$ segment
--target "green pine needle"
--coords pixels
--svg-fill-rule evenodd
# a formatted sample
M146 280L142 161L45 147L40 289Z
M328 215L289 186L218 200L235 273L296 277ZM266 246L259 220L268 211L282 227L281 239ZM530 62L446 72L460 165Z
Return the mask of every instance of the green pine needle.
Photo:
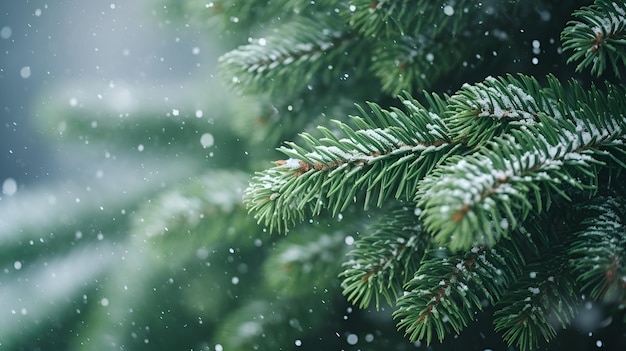
M626 213L623 206L626 200L622 197L605 197L601 196L580 208L580 215L584 217L581 223L583 229L575 234L568 251L571 257L571 269L582 289L589 292L590 296L596 300L602 300L608 303L620 303L626 307Z
M549 342L556 336L558 330L570 324L576 314L580 302L572 279L565 268L564 262L555 257L556 251L551 253L552 264L547 270L543 262L531 264L524 268L524 273L517 282L497 305L502 307L494 313L495 318L494 322L495 330L503 333L503 339L510 345L514 345L523 351L533 350L538 348L542 339Z
M573 14L576 19L569 22L561 34L564 49L573 51L567 62L579 62L576 68L577 72L591 67L591 74L601 76L609 67L617 77L621 77L622 72L626 63L626 4L607 0L596 0L593 5L581 8Z
M378 309L382 296L389 305L394 305L403 286L413 275L418 268L422 257L425 251L429 246L429 236L424 233L420 225L416 223L416 212L413 206L404 206L392 211L382 217L380 221L374 228L374 232L357 240L355 249L349 253L350 259L344 263L345 270L340 276L344 278L342 285L344 294L348 300L362 308L367 308L373 298Z

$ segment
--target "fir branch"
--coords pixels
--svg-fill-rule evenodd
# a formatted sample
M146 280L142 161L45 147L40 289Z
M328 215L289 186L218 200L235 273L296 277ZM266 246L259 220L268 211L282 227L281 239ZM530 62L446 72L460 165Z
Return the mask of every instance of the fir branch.
M529 77L520 75L518 79L511 75L499 78L489 77L483 82L474 85L464 84L462 88L450 98L449 102L451 113L446 117L446 122L450 127L454 140L464 140L471 147L482 145L496 136L504 134L510 130L526 124L534 124L538 122L538 114L542 112L555 117L558 113L555 108L555 100L549 97L554 94L549 89L541 87L537 81ZM550 82L555 79L553 77L549 77Z
M581 140L592 136L586 130L605 130L611 135L610 140L615 141L623 135L625 122L620 112L626 108L626 91L623 87L607 84L604 91L599 90L593 83L587 91L579 83L572 80L565 86L552 75L547 76L547 86L541 86L535 78L523 75L516 77L509 75L505 77L489 77L483 82L474 85L466 84L448 100L450 112L444 120L451 130L453 139L465 142L471 147L481 146L499 136L527 125L540 124L539 115L544 115L565 124L574 123L576 133L585 134L580 136Z
M248 142L253 148L261 144L266 145L278 145L284 140L291 140L301 132L315 133L315 126L328 122L328 116L336 116L344 121L348 121L348 116L357 112L354 101L366 101L372 96L359 89L351 89L355 85L369 85L376 84L373 79L363 82L357 82L353 80L340 81L330 86L316 85L307 85L306 89L296 96L285 95L281 96L270 96L241 97L240 102L234 107L233 116L233 128L240 138Z
M406 329L405 333L411 341L425 340L429 345L435 335L441 342L449 332L459 333L470 321L475 319L475 314L483 308L483 299L492 304L499 300L508 285L514 281L523 262L523 258L517 256L514 252L503 246L497 249L474 247L467 252L452 254L444 248L427 251L418 270L413 279L406 284L407 293L398 299L398 308L392 315L399 320L397 327Z
M563 139L554 144L535 136L551 134L546 128L538 129L528 127L517 131L516 137L501 138L493 142L490 149L483 148L478 152L469 156L451 158L448 163L437 169L420 183L417 195L418 204L423 210L421 217L427 230L434 234L436 242L453 250L463 250L475 245L493 246L502 236L508 236L509 231L518 227L519 223L524 220L530 211L535 210L541 213L543 201L554 193L568 199L564 184L583 190L593 190L572 174L573 170L590 177L595 176L585 170L598 162L582 149L566 146ZM579 145L589 147L594 145ZM529 199L535 199L534 203Z
M575 234L568 249L570 256L570 267L577 282L583 290L589 291L589 295L595 300L602 300L609 303L616 303L626 304L626 214L623 207L626 200L622 197L599 197L581 208L579 212L584 218L581 222L583 229Z
M282 26L279 30L280 35L270 35L264 38L253 39L250 43L227 53L220 58L221 72L232 89L242 94L263 92L283 94L287 91L299 91L318 80L328 83L330 80L339 79L341 74L358 68L362 59L345 54L347 52L363 50L363 42L354 40L354 36L344 24L335 16L318 16L318 18L299 17L292 22Z
M413 37L409 36L403 36L396 39L381 40L372 45L374 54L370 69L381 81L383 91L392 95L396 95L403 91L412 92L419 89L427 89L442 76L456 69L462 64L463 58L461 54L463 45L471 45L466 38L448 38L444 41L437 37L433 38L422 36Z
M503 338L510 345L514 345L522 351L534 350L538 348L541 336L546 341L550 341L556 336L557 328L561 329L570 324L578 309L579 303L578 292L571 277L566 270L566 265L562 257L559 262L559 255L563 257L563 253L556 249L552 254L546 253L551 259L551 264L547 268L543 259L525 267L524 274L498 304L501 308L494 313L494 323L496 332L503 332Z
M342 12L346 21L366 38L393 38L405 35L411 36L418 35L436 35L444 31L450 36L454 36L463 28L468 25L467 18L476 18L483 5L469 0L461 0L454 2L439 0L435 1L423 0L382 0L378 1L364 0L350 0L348 4L348 11Z
M429 236L423 232L420 225L416 223L417 218L413 207L409 206L404 207L391 211L383 217L375 227L372 234L359 239L356 243L356 249L349 253L350 259L344 263L345 270L339 275L344 278L342 283L343 294L347 296L348 300L362 308L368 308L373 297L376 303L376 307L380 308L380 300L383 296L388 304L394 304L402 287L418 269L420 261L425 251L429 246Z
M350 0L348 4L348 11L343 12L346 21L366 38L374 37L395 35L398 30L403 34L403 27L408 25L415 20L413 9L410 5L410 1L406 0L383 0L379 1L363 0Z
M575 71L581 71L591 66L591 73L597 76L602 75L609 65L617 77L621 77L621 73L626 63L626 4L607 0L596 0L593 5L582 8L572 14L578 19L570 21L560 34L564 49L573 51L567 62L569 63L579 61Z
M291 142L278 149L290 159L277 161L277 166L256 174L250 186L244 193L244 200L251 212L255 212L259 222L281 231L311 215L317 215L324 208L336 214L350 204L360 192L365 192L363 202L366 209L373 200L379 208L389 197L410 199L416 190L417 182L450 154L460 147L447 138L447 128L440 117L429 111L413 99L408 98L403 101L408 114L398 109L387 111L374 104L369 104L375 118L362 111L364 117L352 117L352 121L360 130L355 130L346 124L336 121L343 137L337 137L326 128L318 127L324 137L319 139L305 133L301 135L307 143L306 148Z
M594 89L585 94L570 82L574 97L566 97L562 88L550 93L560 101L558 105L549 109L557 116L549 117L544 113L535 114L525 111L533 119L538 118L534 125L525 123L494 139L474 154L463 157L455 157L426 177L418 186L418 205L424 209L421 217L427 230L434 234L436 242L453 250L466 249L474 245L493 245L526 218L531 210L542 211L543 204L549 204L553 195L559 195L569 200L569 187L593 193L597 183L597 173L593 168L603 164L598 158L609 153L616 160L624 153L623 137L626 132L626 120L619 112L624 100L624 95L618 95L621 89L609 87L607 96ZM575 99L578 104L577 110L567 110L566 102ZM502 101L502 93L483 88L489 97L495 94ZM614 104L607 108L602 102L613 100ZM486 122L477 122L491 124L491 119ZM449 101L459 101L453 97Z

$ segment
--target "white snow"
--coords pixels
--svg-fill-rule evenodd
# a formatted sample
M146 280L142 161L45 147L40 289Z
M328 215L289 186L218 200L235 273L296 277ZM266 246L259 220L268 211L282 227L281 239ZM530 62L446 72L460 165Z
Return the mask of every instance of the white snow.
M346 235L345 241L344 239L345 244L349 246L353 245L355 241L353 237L349 235L347 237Z
M283 166L291 169L299 169L300 167L300 162L302 162L300 159L290 158L284 161L286 162Z
M358 336L355 334L349 333L346 338L346 342L350 345L356 345L358 342Z
M13 178L7 178L3 181L2 186L2 194L9 196L14 196L17 191L17 183L15 179Z
M12 34L12 30L11 27L7 26L5 26L0 29L0 38L5 39L5 40L10 38Z
M206 149L214 145L215 140L213 135L209 133L205 133L201 135L200 141L201 145Z
M31 75L31 67L29 66L25 66L21 68L20 72L20 76L24 79L26 79L30 77Z
M531 293L535 294L539 294L540 293L540 289L537 287L529 287L528 289Z
M504 218L500 221L500 227L505 230L508 229L509 225L508 219Z

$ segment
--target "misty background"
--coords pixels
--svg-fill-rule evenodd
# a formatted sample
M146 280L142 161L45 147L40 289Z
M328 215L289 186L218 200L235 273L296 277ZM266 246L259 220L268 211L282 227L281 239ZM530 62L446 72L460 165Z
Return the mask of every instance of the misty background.
M206 62L214 62L217 56L211 53L209 38L203 38L196 27L166 20L168 9L157 2L125 1L83 1L75 0L59 1L27 0L23 1L3 1L0 5L0 119L0 183L3 187L3 195L13 195L34 184L92 174L92 170L75 150L61 150L56 142L51 141L34 121L38 110L41 104L56 103L55 99L67 99L68 104L80 104L80 94L94 94L90 91L81 91L81 87L94 86L94 91L101 91L97 98L115 98L127 104L135 98L129 91L143 91L143 97L166 103L172 96L190 94L194 87L187 83L195 74L213 69Z

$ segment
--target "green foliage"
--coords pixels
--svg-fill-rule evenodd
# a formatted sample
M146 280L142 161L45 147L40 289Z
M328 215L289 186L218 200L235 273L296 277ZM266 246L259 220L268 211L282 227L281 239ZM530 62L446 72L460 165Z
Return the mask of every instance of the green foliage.
M352 121L360 130L355 130L347 124L335 121L343 136L339 137L326 128L318 128L323 138L317 138L307 133L301 134L309 149L290 143L278 149L289 159L276 162L276 166L255 176L252 185L246 192L244 200L252 211L256 212L258 218L272 229L283 231L289 226L301 221L310 214L319 214L323 208L330 210L335 215L351 204L359 191L365 191L364 202L365 209L374 200L379 207L390 197L410 199L416 188L417 181L430 171L440 160L457 147L446 136L445 125L441 119L429 112L413 99L409 98L403 101L409 113L397 109L385 111L375 104L368 105L373 111L371 116L361 109L364 117L351 117Z
M476 247L464 254L451 255L446 249L427 250L414 277L405 284L405 289L409 292L397 300L397 309L394 313L394 318L399 319L398 327L405 329L410 340L425 340L429 345L434 335L441 341L451 331L459 333L483 306L482 298L492 303L497 300L511 280L515 278L515 271L521 262L515 260L515 256L506 251L487 250ZM495 267L506 267L504 270Z
M610 197L599 197L594 201L582 207L580 211L583 218L581 222L581 231L576 233L569 249L571 257L571 268L582 288L590 292L590 296L594 299L614 303L624 303L626 299L623 276L626 276L626 235L624 204L624 198L608 196Z
M337 78L337 71L346 72L349 68L359 70L359 57L344 57L346 50L362 50L361 43L354 38L341 21L331 15L312 19L303 18L297 22L289 23L278 29L278 33L254 40L249 44L229 52L220 58L222 74L235 90L241 93L246 93L262 91L271 94L283 94L287 91L296 94L319 81L324 85ZM323 55L335 62L342 62L329 68L325 60L319 59Z
M609 86L607 96L593 87L588 94L570 84L579 108L574 112L565 105L572 100L554 79L549 79L551 87L543 89L530 77L521 76L520 81L512 77L499 80L491 78L475 86L465 86L462 91L448 99L448 118L441 118L410 98L403 101L409 113L394 109L388 112L371 103L374 118L363 112L364 117L352 117L356 130L339 121L340 137L320 126L321 139L302 133L308 145L303 147L293 143L278 149L290 158L277 162L277 166L256 175L251 186L245 193L245 200L261 222L281 231L311 215L317 215L325 208L335 215L358 198L363 200L365 208L374 200L379 208L388 198L409 199L414 195L422 211L420 218L437 243L453 250L466 249L474 245L493 245L532 211L542 212L556 194L567 199L570 188L593 191L597 175L592 169L605 163L595 158L594 154L607 154L617 161L624 153L622 142L626 123L619 113L626 102L622 88ZM530 93L549 97L541 111ZM467 94L474 94L477 106L463 106L459 100L467 100ZM475 152L461 151L478 144L485 144ZM453 158L445 160L452 153L457 153ZM466 137L468 131L474 132L471 137ZM449 132L450 123L456 128ZM494 120L501 120L497 128ZM466 118L471 112L473 119ZM611 100L608 106L602 103Z
M391 304L398 298L404 284L414 273L418 267L425 250L429 244L420 226L415 224L415 218L416 214L412 207L407 206L388 212L376 225L372 234L363 237L357 241L355 249L349 253L351 258L344 264L345 270L340 275L345 278L342 285L344 289L343 293L347 296L348 300L362 308L368 308L373 297L376 302L376 306L380 309L380 301L383 296L387 303Z
M324 324L324 312L319 310L324 308L321 302L304 304L305 300L293 300L289 299L279 300L264 299L250 302L233 313L227 318L221 322L214 339L226 349L245 350L277 350L291 348L298 339L306 344L306 338L308 334L318 332ZM314 307L316 313L306 313ZM300 318L307 315L306 319Z
M609 66L616 77L621 77L626 58L626 4L607 0L596 0L593 5L581 8L573 14L577 19L569 22L567 27L562 31L563 48L572 51L567 63L580 61L577 66L577 72L591 67L591 73L600 77Z
M471 1L461 1L451 6L445 1L412 1L402 0L398 1L390 0L377 1L359 0L348 1L349 12L344 13L351 26L358 30L365 37L397 37L398 34L411 36L415 36L432 31L435 35L444 32L450 35L458 35L460 26L467 25L467 21L463 21L464 16L473 17L480 16L482 4ZM438 25L430 27L429 23L437 23ZM433 9L440 9L434 12Z
M423 104L407 94L401 98L403 109L368 102L369 109L359 108L360 116L350 116L350 123L335 120L335 128L318 127L318 132L301 133L302 143L288 142L277 150L288 157L267 170L256 173L243 198L249 209L268 229L286 232L297 223L326 212L335 216L356 202L368 210L373 203L384 211L379 224L369 234L358 239L342 273L344 294L352 302L366 309L373 300L380 309L381 297L396 308L393 315L410 340L441 341L449 334L459 334L486 306L497 306L493 323L505 342L524 350L536 349L557 337L557 331L570 325L579 310L582 293L624 309L623 231L616 207L593 211L609 192L612 206L623 203L623 188L613 186L624 180L626 128L626 92L623 84L581 84L573 79L564 83L550 74L541 82L530 75L506 75L464 85L454 95L425 95ZM396 92L434 80L421 65L407 58L421 56L412 51L427 40L437 41L439 33L452 33L449 45L469 21L458 12L440 7L447 14L456 14L446 26L425 27L414 13L423 13L426 20L442 15L424 3L396 1L366 2L352 1L341 15L365 40L372 40L376 61L371 65L385 92ZM602 60L610 62L618 76L623 64L619 35L602 47L604 58L588 59L576 69L580 70L593 61L592 73L601 74ZM602 24L620 24L619 4L596 4L574 13L578 18L613 18ZM570 22L562 35L565 48L576 50L569 60L578 60L577 53L590 43L582 40L585 30ZM391 57L396 57L396 68L407 62L415 71L395 72ZM574 221L581 205L588 219ZM402 201L401 210L389 210L391 203ZM446 50L438 47L429 61ZM418 30L425 38L412 35ZM466 13L475 10L468 4ZM464 54L470 49L459 46Z
M624 62L622 6L601 0L576 12L561 34L567 59L546 54L556 26L564 25L577 2L535 1L316 1L162 0L167 15L177 14L186 24L197 25L230 50L219 59L220 75L238 96L229 96L213 81L197 86L199 95L161 104L141 94L137 105L111 104L81 96L76 106L67 106L68 96L41 109L39 123L51 138L87 148L91 154L139 160L150 176L112 176L101 197L92 199L78 187L55 192L58 207L35 212L43 227L33 226L19 205L3 211L16 219L10 224L0 223L1 262L10 268L20 257L57 268L70 259L84 269L79 277L68 277L65 289L45 297L25 294L23 300L36 306L19 319L0 320L0 343L34 349L53 339L55 325L70 325L61 349L141 349L170 348L242 350L413 349L409 341L454 348L455 338L468 337L471 328L499 333L504 343L521 351L560 346L559 331L570 326L585 301L601 302L614 318L626 309L624 207L626 195L626 89L623 84L571 78L574 72L589 69L594 77L611 71L619 78ZM5 268L11 290L46 274L27 267L21 272ZM541 34L541 68L526 58ZM46 194L23 200L32 205L50 201ZM141 157L154 156L161 171L152 173L156 166ZM477 337L471 345L494 347ZM561 61L581 62L570 71ZM612 320L623 335L622 318ZM527 73L503 75L503 70ZM425 88L436 92L416 95ZM289 236L268 235L275 230Z
M503 332L503 337L506 342L515 345L522 350L539 349L541 337L546 341L554 339L559 329L563 329L571 323L577 312L580 303L577 290L573 281L561 257L553 257L553 265L547 269L540 263L532 263L526 266L524 273L498 305L506 305L494 313L495 317L494 323L496 331Z
M444 75L467 63L467 57L461 53L476 49L476 42L468 39L481 34L474 25L495 19L485 15L482 3L471 1L461 1L451 4L447 1L361 1L349 1L348 11L341 12L345 21L365 39L372 41L373 51L371 70L381 81L383 91L396 94L406 90L411 91L415 86L425 88ZM501 14L506 13L508 5L500 2L492 10Z
M465 49L474 52L476 57L484 57L490 45L492 50L499 45L499 41L507 36L503 31L495 35L492 42L477 40L485 35L482 25L489 23L498 26L505 23L516 5L505 3L486 5L470 1L461 1L451 5L445 1L324 1L307 4L291 1L270 1L267 5L255 8L254 18L260 23L271 23L273 31L264 30L266 36L260 36L221 57L222 74L237 92L246 94L271 93L279 95L295 95L306 92L306 86L320 86L326 89L336 84L337 79L348 81L348 89L367 82L374 89L393 95L401 92L427 88L436 80L461 68L466 71L475 60L461 54ZM244 19L254 12L245 5L240 9L241 17L227 13L236 8L235 4L225 7L213 1L211 9L219 8L215 14L224 19L233 18ZM266 16L279 8L285 16L275 23ZM377 77L378 82L371 80L372 73Z

